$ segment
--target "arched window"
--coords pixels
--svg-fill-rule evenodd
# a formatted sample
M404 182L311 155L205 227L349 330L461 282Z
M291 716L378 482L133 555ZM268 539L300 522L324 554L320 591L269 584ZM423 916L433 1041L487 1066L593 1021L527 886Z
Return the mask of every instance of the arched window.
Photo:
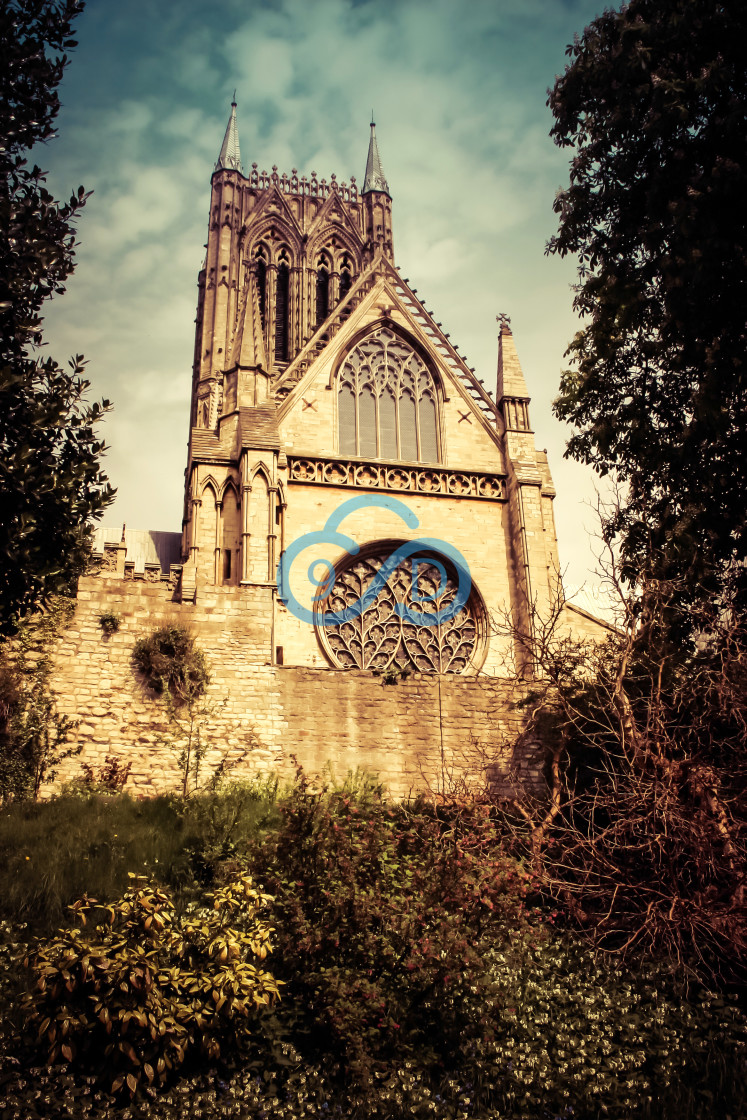
M339 449L341 454L370 458L397 459L413 462L439 462L439 450L436 385L431 373L413 347L388 328L382 327L367 337L352 350L341 367L338 380L338 411Z
M317 270L316 287L316 326L318 327L328 316L330 308L329 289L329 282L330 276L328 259L324 253L320 258Z
M267 252L264 246L259 246L256 251L255 258L257 262L256 271L258 294L262 329L265 330L266 322L266 303L267 281Z
M276 283L275 314L275 348L274 357L275 363L287 362L289 358L289 266L286 251L283 249L277 270Z
M352 285L352 272L349 258L347 254L343 256L340 267L339 294L340 301L344 299Z

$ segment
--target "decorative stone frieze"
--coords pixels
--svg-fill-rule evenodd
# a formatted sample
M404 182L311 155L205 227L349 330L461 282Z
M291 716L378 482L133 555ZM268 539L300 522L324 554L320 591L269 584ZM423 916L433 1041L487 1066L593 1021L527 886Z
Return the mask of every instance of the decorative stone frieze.
M447 497L456 497L495 501L506 501L506 482L504 476L495 473L455 471L446 468L405 466L399 463L379 463L350 459L331 459L308 456L300 457L288 456L289 482L333 486L343 486L360 489L391 490Z

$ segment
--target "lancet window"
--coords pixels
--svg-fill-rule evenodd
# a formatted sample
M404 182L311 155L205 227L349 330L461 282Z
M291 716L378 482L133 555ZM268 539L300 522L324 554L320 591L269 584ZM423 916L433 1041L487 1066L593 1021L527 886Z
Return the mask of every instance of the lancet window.
M348 558L335 572L335 583L327 597L319 603L318 630L333 661L342 668L448 673L463 673L476 666L484 649L485 631L482 606L473 588L466 603L449 618L458 593L459 576L451 562L442 555L428 552L406 557L383 581L379 573L397 546L383 543L360 555ZM344 616L340 623L333 623L331 616ZM372 586L377 577L382 586ZM370 593L378 591L372 602Z
M342 455L434 463L440 461L439 450L437 392L434 378L415 349L388 328L383 326L360 342L347 357L340 371L338 381L338 412L339 450Z
M330 279L329 260L323 253L318 264L316 276L316 325L319 326L328 316L330 308Z
M255 255L256 263L256 273L262 330L265 331L266 321L267 274L267 252L264 246L259 246L256 251Z
M283 363L288 361L289 357L289 267L287 252L282 250L276 276L275 311L275 340L274 357L275 363Z
M343 300L349 291L352 285L352 271L349 258L347 254L343 256L340 267L339 292L339 299Z

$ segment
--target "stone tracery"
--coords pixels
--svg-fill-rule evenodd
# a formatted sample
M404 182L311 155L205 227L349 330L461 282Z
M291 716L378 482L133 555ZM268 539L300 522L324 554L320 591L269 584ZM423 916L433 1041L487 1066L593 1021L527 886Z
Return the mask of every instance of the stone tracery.
M474 594L452 619L424 626L397 612L398 604L408 608L416 615L434 615L448 609L456 598L458 581L453 566L443 556L433 557L446 571L445 584L438 567L426 559L416 563L411 557L403 561L390 576L374 602L338 625L318 626L324 633L324 641L334 660L341 668L411 671L430 673L465 673L474 662L480 641L481 613ZM392 547L384 546L364 557L356 557L338 568L334 586L322 606L323 611L339 613L359 602L392 551Z
M365 338L349 353L340 371L338 382L338 420L340 453L346 455L434 463L439 462L439 451L436 386L432 375L419 355L409 344L387 327L381 327Z

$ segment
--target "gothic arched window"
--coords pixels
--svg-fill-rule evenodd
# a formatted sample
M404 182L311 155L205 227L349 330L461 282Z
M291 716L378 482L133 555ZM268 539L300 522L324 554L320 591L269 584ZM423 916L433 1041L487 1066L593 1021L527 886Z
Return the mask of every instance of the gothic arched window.
M289 358L289 267L286 250L282 251L277 270L276 279L275 312L275 346L274 357L275 363L287 362Z
M347 355L338 375L338 413L339 451L343 455L433 463L440 461L436 386L432 375L414 348L388 328L382 327L364 339Z
M257 262L256 271L258 294L262 329L264 331L266 323L266 303L267 281L267 252L264 246L259 246L256 251L255 256Z
M339 300L342 301L349 291L352 285L352 272L349 258L346 253L343 257L340 267L339 294Z
M465 604L450 617L458 593L459 574L451 561L441 554L424 549L406 557L388 576L373 600L369 602L373 583L381 569L398 547L396 542L378 542L363 549L358 555L348 556L336 567L334 584L324 600L319 601L317 631L333 662L343 668L448 673L463 673L480 666L485 649L487 637L482 601L473 584ZM340 622L323 619L326 611L338 617Z
M322 254L318 265L316 277L316 327L320 326L328 316L330 308L330 299L329 295L330 281L329 263L326 255Z

